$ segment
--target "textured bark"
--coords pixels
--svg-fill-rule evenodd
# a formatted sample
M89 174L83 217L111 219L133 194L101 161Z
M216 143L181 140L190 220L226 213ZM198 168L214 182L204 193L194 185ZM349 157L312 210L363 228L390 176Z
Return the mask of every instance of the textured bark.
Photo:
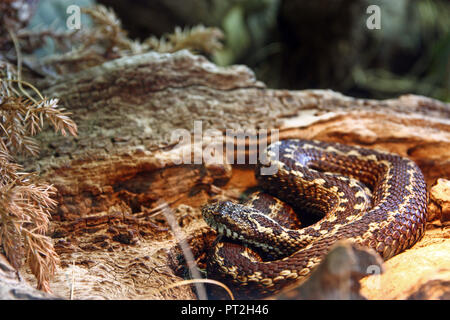
M262 83L257 81L250 70L242 66L220 68L200 56L193 56L185 50L174 54L162 54L152 53L115 60L79 73L56 79L53 83L46 83L46 95L59 97L72 113L79 126L80 136L68 143L66 138L50 134L43 136L43 142L48 145L41 154L40 168L47 169L50 157L53 165L61 166L60 162L78 164L64 170L71 177L63 182L69 189L74 184L85 183L84 171L80 177L70 170L80 170L81 162L100 167L106 162L108 172L115 164L128 167L133 165L126 163L134 149L140 155L136 157L155 169L163 167L167 164L158 163L154 154L170 144L170 136L174 129L194 129L194 121L202 121L204 130L212 128L220 130L239 128L251 129L264 128L279 128L281 138L297 137L355 144L392 151L411 158L418 162L427 177L427 182L434 182L436 178L449 176L450 105L425 97L410 95L383 101L350 98L329 90L284 91L267 89ZM106 182L112 178L96 173L96 180Z
M179 287L167 290L160 289L179 280L185 274L179 249L156 203L161 199L173 208L178 222L201 264L214 233L202 222L200 207L211 198L237 199L247 189L256 185L251 165L216 166L209 164L175 164L180 158L180 149L169 139L174 129L194 130L194 121L202 121L203 130L215 128L223 132L227 129L279 129L280 139L297 138L340 142L395 152L415 160L423 171L429 187L439 178L450 178L450 105L429 98L411 95L382 101L350 98L329 90L308 90L298 91L272 90L256 80L252 72L244 66L221 68L184 50L173 54L151 53L118 59L76 74L41 83L41 87L47 96L56 97L72 112L79 128L79 136L75 138L60 137L48 130L39 136L43 146L40 159L26 163L27 168L40 171L43 179L54 184L58 189L59 208L53 215L52 235L63 263L51 286L56 294L67 298L70 287L67 276L74 274L74 298L167 299L188 299L196 297L190 287ZM448 241L448 230L443 237Z

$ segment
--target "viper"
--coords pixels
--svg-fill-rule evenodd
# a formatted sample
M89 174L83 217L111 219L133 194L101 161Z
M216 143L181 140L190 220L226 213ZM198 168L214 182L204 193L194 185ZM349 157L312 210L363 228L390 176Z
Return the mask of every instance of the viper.
M208 263L208 275L233 286L237 296L250 297L262 297L273 294L283 289L306 279L330 249L338 240L347 239L352 242L375 250L386 260L412 246L423 236L427 217L427 199L426 186L422 172L412 160L388 152L341 144L291 139L273 143L266 149L267 161L256 166L255 174L263 193L255 193L246 203L235 203L231 201L218 201L205 205L202 210L203 218L219 235L213 246ZM310 225L304 226L296 213L303 212L314 221ZM271 174L262 174L264 166L277 169Z

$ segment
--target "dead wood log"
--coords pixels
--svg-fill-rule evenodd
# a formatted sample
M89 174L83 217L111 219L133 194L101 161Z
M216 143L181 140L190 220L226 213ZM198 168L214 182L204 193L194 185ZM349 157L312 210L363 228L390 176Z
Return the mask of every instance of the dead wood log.
M155 202L162 199L175 209L177 220L200 260L213 234L202 220L199 208L212 197L238 198L243 191L256 185L251 165L218 166L187 164L176 165L180 159L180 149L170 138L175 129L185 129L193 133L196 121L202 121L203 130L214 128L223 132L227 129L278 129L280 139L297 138L340 142L395 152L415 160L423 171L429 187L439 178L450 178L450 105L422 96L408 95L383 101L351 98L329 90L286 91L268 89L244 66L220 67L185 50L172 54L151 53L118 59L84 71L40 83L41 88L47 96L60 98L78 124L79 137L66 139L47 131L40 135L43 148L39 160L25 163L28 169L39 170L43 179L54 184L58 189L59 207L53 216L52 233L62 264L52 286L55 293L64 297L68 295L67 272L75 272L74 298L185 299L196 298L190 288L160 289L181 279L182 274L174 272L173 263L183 260ZM448 244L448 232L443 232L445 240Z

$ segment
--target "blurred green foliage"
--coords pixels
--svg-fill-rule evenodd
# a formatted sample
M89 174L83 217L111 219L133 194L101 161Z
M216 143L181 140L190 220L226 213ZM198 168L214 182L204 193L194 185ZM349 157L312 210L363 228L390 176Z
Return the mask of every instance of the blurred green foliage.
M437 98L446 101L450 101L450 58L450 1L414 0L391 0L331 1L317 1L316 8L311 5L305 5L301 0L259 1L257 7L254 0L228 1L233 3L219 23L226 35L225 48L213 57L215 62L222 65L237 63L246 64L257 73L258 78L272 87L280 87L293 89L312 88L329 88L355 95L378 98L385 98L407 93L414 93ZM381 30L368 30L365 23L368 16L365 10L371 4L377 4L381 10ZM316 58L322 69L310 70L308 63L301 64L305 57L312 59ZM342 6L352 7L351 13L345 13L339 8L333 11L340 2ZM331 34L334 38L329 40L330 47L326 48L326 36ZM310 77L310 72L323 73L323 77ZM340 21L344 32L340 39L338 30ZM283 19L290 20L290 29L283 25ZM322 53L328 50L336 53L334 57ZM306 36L300 30L311 30L310 37ZM316 22L321 25L318 33L316 26L312 25ZM287 14L280 9L283 5L286 9ZM315 44L320 41L320 36L324 42L319 45ZM318 15L333 16L324 18ZM295 1L299 5L291 5ZM329 29L325 26L329 21Z
M291 89L328 88L351 95L372 98L388 98L407 93L421 94L450 102L450 1L446 0L274 0L183 0L183 5L177 0L141 0L137 1L111 0L97 0L96 2L111 6L123 22L124 29L129 30L131 37L144 39L151 35L160 36L165 33L172 33L177 26L190 27L199 24L221 28L225 34L223 49L208 57L220 65L244 64L254 70L258 78L270 87ZM41 25L54 23L57 18L65 15L64 9L68 3L82 2L91 3L95 0L47 0L37 16ZM369 30L366 25L367 7L374 4L381 8L381 30Z
M244 1L234 1L223 17L220 25L226 36L224 49L216 54L213 58L216 63L220 65L227 65L235 63L239 61L247 61L254 62L261 59L261 56L267 41L268 35L276 26L276 22L279 5L279 0L250 0Z
M369 60L368 65L356 65L352 73L355 84L371 91L376 96L383 96L411 92L436 98L450 102L450 2L444 1L416 0L415 1L393 1L397 6L403 2L399 10L383 12L389 16L382 20L383 24L379 33L375 33L375 39L380 48L368 54L375 56L371 61L375 61L377 56L389 54L395 55L396 51L392 52L392 48L405 53L394 60L390 57L386 57L384 61L399 61L405 56L415 56L406 70L398 70L392 63L384 65L371 65ZM391 44L396 45L389 49ZM387 52L382 51L387 48Z

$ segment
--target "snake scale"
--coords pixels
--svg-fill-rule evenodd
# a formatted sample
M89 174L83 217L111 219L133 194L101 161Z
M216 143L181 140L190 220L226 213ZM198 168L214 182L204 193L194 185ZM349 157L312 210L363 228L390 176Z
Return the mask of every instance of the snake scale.
M216 201L203 207L202 213L205 221L220 234L212 248L208 264L208 275L233 285L237 296L250 297L263 297L277 292L286 287L307 277L336 241L346 239L363 246L373 248L386 260L416 243L424 234L427 215L426 207L427 201L426 185L421 171L413 161L395 154L342 144L299 140L282 140L269 145L266 151L269 163L257 165L255 175L264 193L257 193L246 203L241 204L228 201ZM305 210L321 217L304 228L301 221L296 221L294 210ZM276 166L277 172L271 175L260 175L263 166Z

